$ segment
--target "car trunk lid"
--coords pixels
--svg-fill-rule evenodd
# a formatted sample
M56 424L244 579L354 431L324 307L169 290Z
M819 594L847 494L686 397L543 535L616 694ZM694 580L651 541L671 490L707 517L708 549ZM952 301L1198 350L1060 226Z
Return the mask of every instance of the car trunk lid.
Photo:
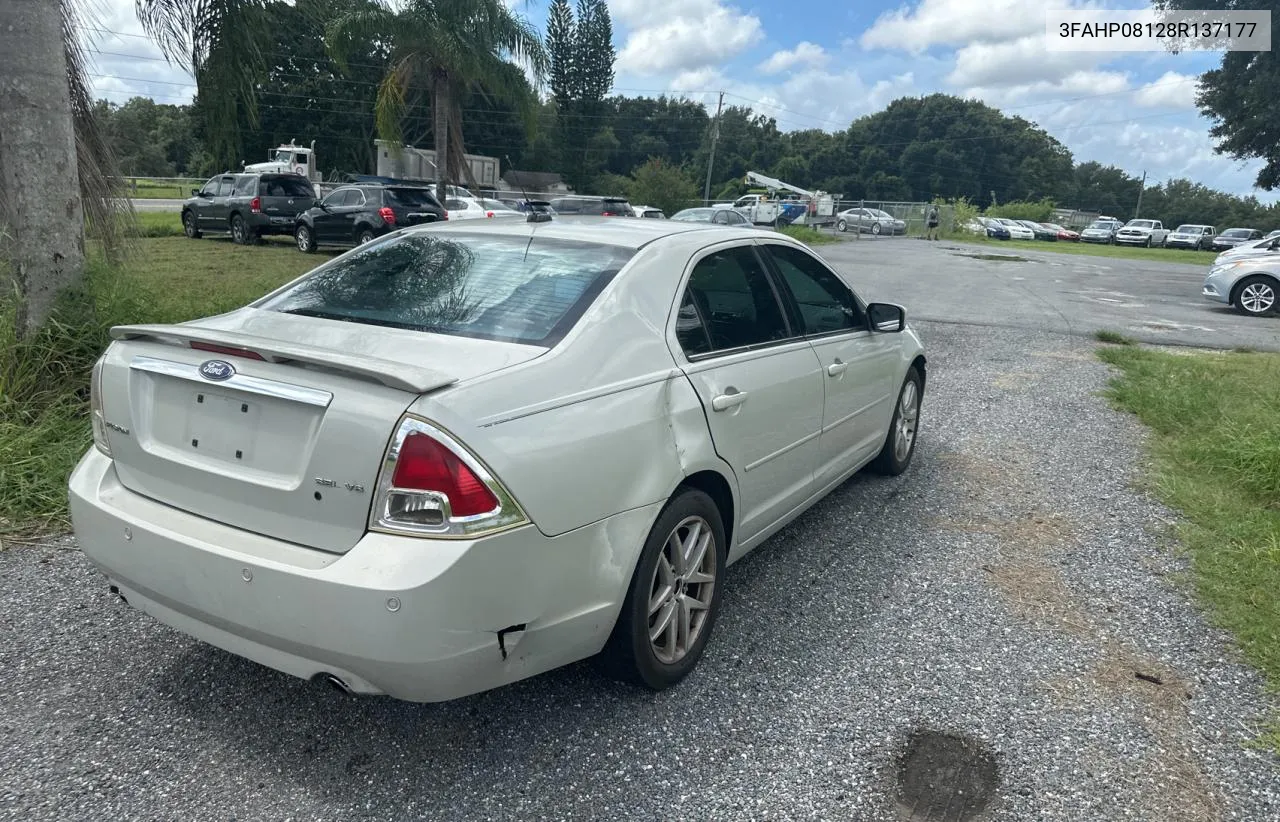
M345 552L364 534L378 474L389 438L402 414L418 396L540 355L542 348L288 315L254 308L193 323L169 326L123 326L112 329L113 343L104 360L101 385L103 410L117 475L126 488L172 506L235 527L327 551Z

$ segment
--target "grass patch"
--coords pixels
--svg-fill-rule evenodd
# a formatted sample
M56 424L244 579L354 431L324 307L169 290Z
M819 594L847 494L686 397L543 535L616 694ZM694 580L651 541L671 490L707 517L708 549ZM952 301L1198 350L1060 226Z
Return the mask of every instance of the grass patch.
M66 478L91 441L87 413L89 373L93 363L108 343L110 326L128 323L174 323L235 309L326 260L327 255L303 255L288 245L236 246L226 239L161 238L139 239L131 256L119 266L110 266L98 255L92 256L83 288L63 295L50 322L36 334L19 342L14 334L12 301L0 295L0 535L10 537L66 528ZM177 220L177 214L142 215Z
M777 231L808 245L819 245L839 242L839 238L832 232L825 232L806 226L784 226L777 229Z
M1136 344L1133 339L1115 331L1103 329L1095 332L1094 336L1100 342L1117 345L1130 346Z
M158 212L135 212L135 219L138 237L174 237L183 235L183 230L180 213Z
M1198 265L1209 265L1216 256L1215 252L1203 252L1185 249L1148 248L1061 241L1053 242L1045 241L1012 240L1004 241L986 237L978 237L970 233L953 233L948 237L955 241L986 246L998 246L1012 252L1023 251L1039 251L1155 262L1179 263Z
M1108 389L1113 403L1136 414L1152 430L1153 484L1158 496L1185 516L1177 531L1193 560L1197 590L1216 623L1234 632L1246 657L1264 673L1271 687L1280 692L1280 414L1280 355L1258 353L1181 355L1128 347L1102 349L1098 356L1121 370ZM1280 753L1280 725L1269 730L1264 741Z

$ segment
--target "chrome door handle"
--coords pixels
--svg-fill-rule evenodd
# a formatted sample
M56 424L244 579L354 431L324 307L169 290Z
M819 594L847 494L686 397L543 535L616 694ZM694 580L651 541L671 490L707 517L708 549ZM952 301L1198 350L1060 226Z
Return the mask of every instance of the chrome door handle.
M718 412L727 410L738 406L745 402L748 396L746 392L741 392L731 386L725 389L725 393L715 396L712 401L713 410Z
M843 362L838 357L832 364L827 367L828 376L835 377L842 375L848 369L848 364Z

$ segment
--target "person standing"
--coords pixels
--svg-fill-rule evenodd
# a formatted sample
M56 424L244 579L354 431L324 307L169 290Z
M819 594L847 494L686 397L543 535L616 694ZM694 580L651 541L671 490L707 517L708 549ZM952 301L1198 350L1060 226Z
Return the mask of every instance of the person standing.
M938 240L939 214L936 204L931 204L927 217L927 230L926 239L935 241Z

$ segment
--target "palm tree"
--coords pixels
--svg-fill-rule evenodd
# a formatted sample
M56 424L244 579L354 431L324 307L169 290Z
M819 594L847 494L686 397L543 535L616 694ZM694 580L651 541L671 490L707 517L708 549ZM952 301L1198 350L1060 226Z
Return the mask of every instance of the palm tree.
M19 339L35 332L51 314L58 294L83 279L85 222L93 227L109 253L118 247L121 210L127 213L128 205L117 206L112 157L94 119L85 53L80 37L84 10L75 0L8 0L0 4L0 125L0 268L7 270L14 283L11 290L6 282L4 291L17 296L13 330Z
M328 26L327 44L336 61L343 65L351 44L385 36L391 49L388 70L378 90L375 115L379 136L395 144L402 143L401 126L413 88L425 87L431 99L438 193L443 197L444 185L472 175L464 157L461 102L469 91L514 104L530 130L536 120L537 104L525 72L540 86L546 76L549 60L539 34L525 18L512 12L501 0L407 0L394 9L389 0L380 0L366 9L343 14Z

